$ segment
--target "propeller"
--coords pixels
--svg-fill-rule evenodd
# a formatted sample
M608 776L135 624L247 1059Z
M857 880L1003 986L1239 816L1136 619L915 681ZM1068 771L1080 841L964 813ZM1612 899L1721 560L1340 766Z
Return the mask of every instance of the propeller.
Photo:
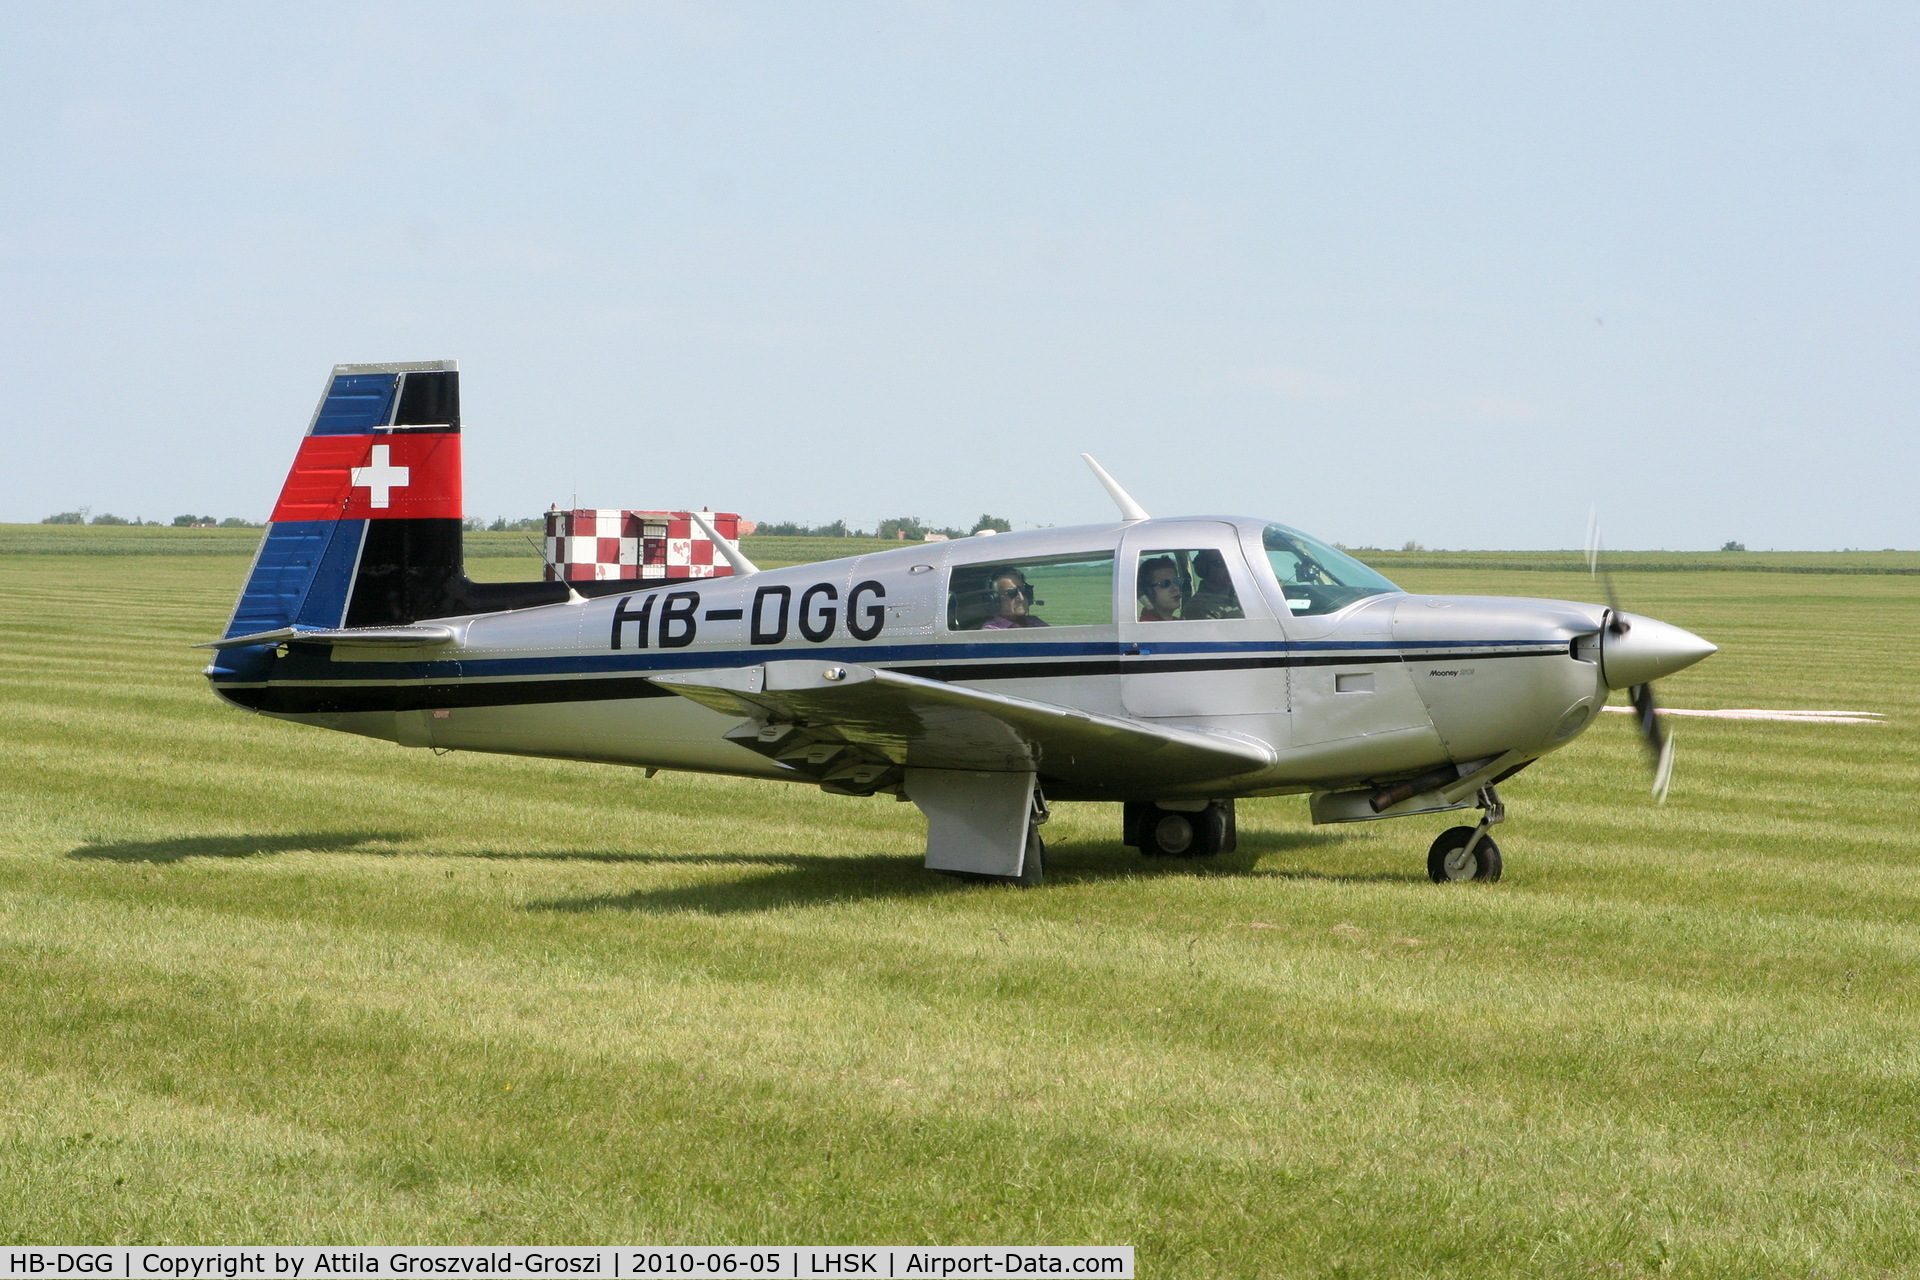
M1716 648L1686 632L1649 619L1637 619L1661 631L1675 632L1705 649L1686 655L1689 646L1672 644L1675 637L1660 635L1646 638L1652 642L1628 643L1636 619L1620 608L1611 573L1604 566L1596 511L1590 511L1586 553L1590 574L1602 583L1609 607L1602 646L1604 674L1607 651L1612 649L1616 668L1666 666L1662 659L1685 657L1674 670L1709 654ZM1648 751L1653 775L1651 793L1658 805L1666 802L1673 774L1675 743L1660 721L1650 677L1626 686L1640 732ZM1609 680L1609 687L1619 687Z

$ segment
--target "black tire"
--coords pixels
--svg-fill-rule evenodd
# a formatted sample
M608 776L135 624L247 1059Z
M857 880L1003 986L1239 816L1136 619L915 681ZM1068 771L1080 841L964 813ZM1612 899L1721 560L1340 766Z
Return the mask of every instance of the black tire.
M1433 842L1429 852L1428 867L1430 879L1436 883L1471 881L1495 882L1501 878L1502 864L1500 850L1490 835L1484 835L1475 846L1471 855L1461 856L1478 828L1459 825L1444 832Z
M1045 847L1037 825L1029 823L1021 870L1018 876L1012 878L1012 882L1022 888L1038 887L1044 877Z
M1141 851L1144 855L1186 858L1211 857L1221 852L1228 835L1228 818L1222 806L1216 804L1197 812L1161 809L1156 806L1149 810L1140 826Z

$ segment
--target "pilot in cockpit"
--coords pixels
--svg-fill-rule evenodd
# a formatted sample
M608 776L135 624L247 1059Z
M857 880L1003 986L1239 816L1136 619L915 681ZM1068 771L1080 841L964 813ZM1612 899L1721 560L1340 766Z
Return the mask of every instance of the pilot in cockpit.
M1009 566L991 571L988 599L993 612L979 627L983 630L1040 627L1049 626L1044 620L1032 614L1031 609L1035 602L1035 592L1020 569Z

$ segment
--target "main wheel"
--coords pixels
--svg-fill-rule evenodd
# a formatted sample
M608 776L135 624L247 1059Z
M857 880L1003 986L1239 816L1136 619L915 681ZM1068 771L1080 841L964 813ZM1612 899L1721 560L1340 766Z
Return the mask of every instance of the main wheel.
M1021 870L1018 876L1013 878L1013 882L1024 889L1039 886L1044 876L1045 847L1037 825L1029 823Z
M1501 879L1502 863L1500 851L1490 835L1483 835L1470 854L1466 849L1477 828L1459 825L1444 832L1430 846L1428 865L1430 879L1437 883L1474 880L1491 882Z
M1148 811L1140 826L1141 850L1144 855L1190 858L1214 856L1222 850L1227 834L1227 817L1221 805L1211 805L1206 809L1194 812L1153 808Z

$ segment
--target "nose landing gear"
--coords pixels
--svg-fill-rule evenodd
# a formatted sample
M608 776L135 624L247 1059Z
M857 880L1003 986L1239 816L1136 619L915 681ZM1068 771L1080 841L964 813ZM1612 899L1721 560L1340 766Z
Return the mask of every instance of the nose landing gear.
M1493 786L1480 788L1477 799L1484 815L1476 827L1459 826L1444 831L1430 846L1428 865L1430 879L1436 883L1476 880L1490 882L1499 880L1503 871L1499 848L1489 834L1489 829L1505 820L1505 809Z

